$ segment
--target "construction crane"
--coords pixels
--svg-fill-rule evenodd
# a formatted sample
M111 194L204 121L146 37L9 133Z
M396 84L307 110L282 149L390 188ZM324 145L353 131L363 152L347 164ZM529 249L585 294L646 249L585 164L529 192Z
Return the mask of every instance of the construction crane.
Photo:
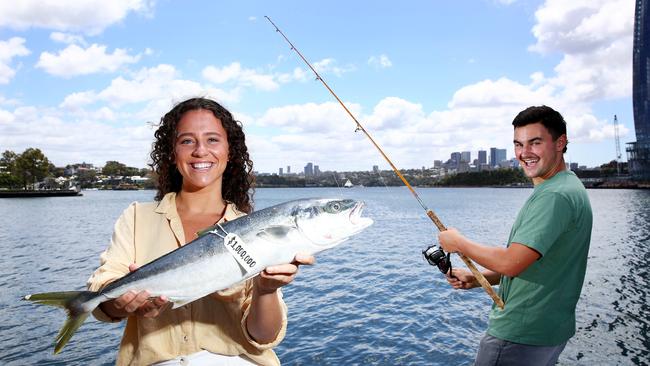
M613 120L615 136L616 152L617 175L620 175L620 164L621 154L620 145L619 130L617 117L618 116L614 115L614 122Z

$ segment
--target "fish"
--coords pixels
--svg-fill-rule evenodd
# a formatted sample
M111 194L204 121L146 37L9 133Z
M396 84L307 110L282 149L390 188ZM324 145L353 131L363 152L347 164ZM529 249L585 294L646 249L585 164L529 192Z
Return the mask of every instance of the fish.
M371 225L374 220L361 216L365 203L354 199L307 198L287 202L263 209L227 222L209 227L199 232L198 238L142 266L136 270L111 283L99 291L71 291L38 293L25 296L24 300L40 304L65 308L68 316L55 340L54 355L59 353L90 314L100 303L114 299L129 291L148 291L151 297L165 296L177 308L214 292L225 289L257 275L267 267L292 262L297 253L313 254L335 247Z

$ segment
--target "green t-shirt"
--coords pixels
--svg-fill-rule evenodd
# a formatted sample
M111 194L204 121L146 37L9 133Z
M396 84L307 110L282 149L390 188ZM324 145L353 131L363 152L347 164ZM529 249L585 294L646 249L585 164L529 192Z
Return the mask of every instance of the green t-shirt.
M580 295L585 273L592 226L592 212L587 193L583 185L572 171L562 171L535 187L533 192L520 211L512 227L508 243L518 243L528 246L541 254L540 258L516 277L501 276L499 293L505 304L504 311L494 305L490 314L488 333L492 336L512 342L530 345L551 346L563 343L575 334L575 307Z

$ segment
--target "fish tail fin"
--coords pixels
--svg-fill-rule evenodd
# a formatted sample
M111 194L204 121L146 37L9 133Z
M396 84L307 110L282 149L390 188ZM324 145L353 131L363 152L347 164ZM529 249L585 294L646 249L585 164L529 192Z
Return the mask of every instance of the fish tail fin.
M94 307L89 310L83 305L97 296L97 292L87 291L69 291L67 292L54 292L33 294L25 296L25 300L31 301L40 304L64 308L67 312L68 316L64 324L56 338L56 343L54 353L58 354L67 343L76 331L87 318Z

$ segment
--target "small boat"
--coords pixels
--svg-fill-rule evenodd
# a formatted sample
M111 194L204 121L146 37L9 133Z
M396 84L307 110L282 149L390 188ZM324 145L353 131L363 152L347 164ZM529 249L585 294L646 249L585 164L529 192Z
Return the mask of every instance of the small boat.
M51 190L0 190L0 198L19 198L42 197L56 197L77 196L81 196L82 194L78 188L73 189Z
M344 185L345 188L352 188L354 186L348 178Z

